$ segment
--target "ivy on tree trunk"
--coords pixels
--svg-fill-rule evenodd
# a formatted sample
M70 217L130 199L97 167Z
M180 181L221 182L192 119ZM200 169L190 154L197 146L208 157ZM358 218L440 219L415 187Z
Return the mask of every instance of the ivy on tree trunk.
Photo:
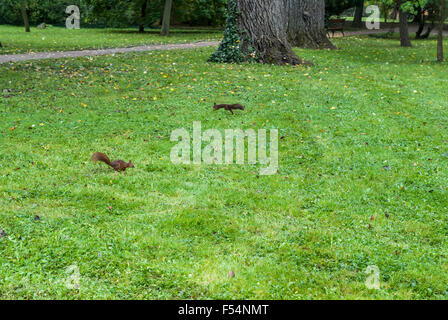
M224 34L224 38L217 50L208 61L219 62L238 63L244 61L256 61L262 63L282 65L289 64L293 65L304 64L310 64L297 56L293 51L287 37L287 16L286 7L283 0L229 0L229 7L226 28Z

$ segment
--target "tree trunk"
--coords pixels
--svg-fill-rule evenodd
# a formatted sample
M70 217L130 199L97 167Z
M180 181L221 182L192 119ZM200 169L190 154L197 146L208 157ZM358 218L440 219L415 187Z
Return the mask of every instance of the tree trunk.
M228 0L228 10L226 26L223 39L217 49L208 61L222 63L239 63L245 61L251 61L269 64L285 65L312 64L299 58L294 52L287 38L287 16L285 0Z
M389 14L388 10L387 5L383 3L382 8L384 15L384 19L386 24L387 23L388 15Z
M400 38L401 46L404 47L412 47L409 35L408 22L408 14L405 12L400 8L399 9L399 20Z
M364 11L364 0L357 0L356 2L356 6L354 18L352 25L352 27L361 28L362 26L362 19Z
M425 25L426 19L425 21L425 16L423 11L420 7L418 10L418 14L415 17L414 22L418 23L419 26L417 31L416 32L416 39L421 39L421 34L423 33Z
M144 25L146 16L147 4L147 0L144 0L141 7L141 22L139 26L139 33L144 33Z
M25 3L21 7L21 11L22 17L24 21L25 29L26 32L30 32L30 26L29 22L28 11Z
M440 18L438 30L437 52L437 58L439 62L443 62L444 60L443 47L443 40L444 18L445 17L444 12L444 0L440 0L439 13L440 11Z
M161 35L166 36L170 35L169 34L170 28L170 22L172 6L173 0L165 0L165 4L163 18L162 26Z
M325 29L325 0L284 0L287 14L287 34L290 45L304 48L321 49L327 48L332 49L336 48L327 37Z
M430 25L427 26L427 29L425 33L420 36L420 39L428 39L431 33L435 26L435 22L433 20Z
M250 54L248 48L255 50L255 55L258 56L260 62L270 64L284 65L287 64L296 65L305 63L305 61L298 57L293 51L287 37L287 15L286 8L283 0L237 0L237 6L240 13L238 21L238 27L240 35L243 52Z

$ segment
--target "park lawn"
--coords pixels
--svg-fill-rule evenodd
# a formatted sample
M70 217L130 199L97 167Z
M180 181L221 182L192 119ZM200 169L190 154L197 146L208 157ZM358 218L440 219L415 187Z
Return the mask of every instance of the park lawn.
M23 27L16 26L0 25L0 41L3 46L0 50L0 55L5 54L11 54L50 51L61 51L91 49L100 49L118 47L125 47L143 45L177 43L184 43L202 40L208 41L213 40L219 40L222 36L222 31L217 29L197 28L175 28L171 30L170 36L166 37L160 36L160 29L147 29L143 34L138 32L135 28L117 29L83 28L76 30L71 30L64 27L49 26L47 29L41 30L32 27L30 33L26 33Z
M355 37L333 40L343 50L327 51L298 50L299 55L316 63L312 68L284 66L206 64L213 48L68 59L0 65L0 226L8 235L0 239L0 299L168 299L229 299L244 298L267 299L448 299L448 171L448 135L447 64L435 63L435 41L415 42L412 49L401 49L396 40ZM175 165L170 162L171 131L183 127L191 132L193 121L201 121L203 128L279 129L279 174L259 176L260 165ZM122 174L88 160L96 150L134 162L136 167ZM247 109L234 115L212 111L213 102L243 103ZM366 288L366 267L377 266L380 271L380 290ZM66 272L68 266L76 266L80 273L80 290L71 290L64 285L73 274ZM231 269L236 277L227 276Z

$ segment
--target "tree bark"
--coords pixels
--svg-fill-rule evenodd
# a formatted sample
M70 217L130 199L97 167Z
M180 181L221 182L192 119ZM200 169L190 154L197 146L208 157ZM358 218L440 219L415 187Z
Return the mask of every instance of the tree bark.
M139 33L143 33L144 31L144 24L146 16L147 4L147 0L144 0L141 7L141 22L139 26Z
M444 0L440 0L439 11L440 15L440 19L438 28L438 32L437 51L437 58L439 62L443 62L444 61L443 44L443 33L445 16L444 13Z
M287 16L287 38L291 45L304 48L321 49L334 49L336 48L327 37L325 29L325 0L284 0Z
M261 63L283 65L287 64L296 65L307 63L296 55L293 51L287 37L286 8L282 0L238 0L237 4L240 14L238 21L239 25L239 31L241 39L243 51L249 53L249 48L253 48Z
M357 0L356 2L356 6L354 18L352 25L352 27L361 28L362 26L362 19L364 11L364 0Z
M405 12L400 8L399 9L399 20L400 38L401 46L404 47L412 47L409 35L408 22L408 14Z
M24 21L25 30L26 32L30 32L30 26L29 22L28 11L25 3L21 7L21 11L22 17Z
M162 26L161 35L166 36L170 35L169 34L170 28L170 22L172 6L173 0L165 0L165 4L163 18Z

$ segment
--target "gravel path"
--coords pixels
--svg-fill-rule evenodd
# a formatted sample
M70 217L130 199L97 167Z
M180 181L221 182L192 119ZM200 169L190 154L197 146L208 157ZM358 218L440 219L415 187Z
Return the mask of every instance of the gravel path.
M32 60L52 59L63 58L69 58L89 56L107 55L112 54L132 52L140 52L160 50L190 49L211 46L215 46L220 43L215 41L210 42L202 41L201 42L174 44L153 45L139 46L123 48L100 49L96 50L65 51L51 52L44 52L24 54L0 55L0 64L3 63Z

